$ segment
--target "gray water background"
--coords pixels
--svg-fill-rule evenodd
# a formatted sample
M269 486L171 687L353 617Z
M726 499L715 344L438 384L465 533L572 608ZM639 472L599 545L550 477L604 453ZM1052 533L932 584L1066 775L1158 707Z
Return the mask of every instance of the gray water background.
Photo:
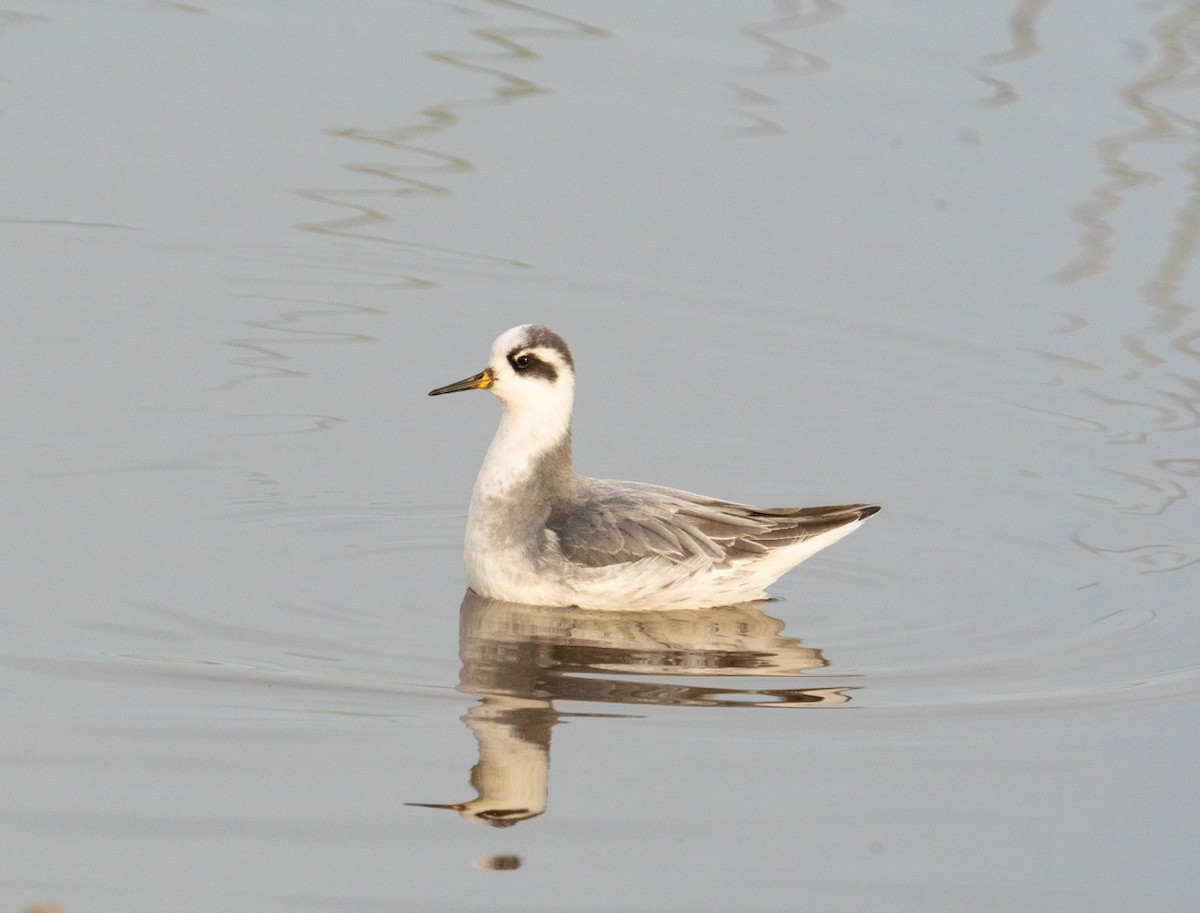
M3 496L0 637L0 911L54 903L67 913L224 910L621 911L1188 911L1199 905L1200 750L1200 275L1200 6L1193 2L682 3L48 2L0 10ZM465 602L460 543L468 494L499 409L484 393L429 401L426 390L480 370L497 333L530 320L551 325L572 344L579 373L575 434L578 469L769 505L881 501L884 513L774 586L780 601L726 615L615 620ZM530 816L504 829L409 803L464 804L490 790L517 795Z

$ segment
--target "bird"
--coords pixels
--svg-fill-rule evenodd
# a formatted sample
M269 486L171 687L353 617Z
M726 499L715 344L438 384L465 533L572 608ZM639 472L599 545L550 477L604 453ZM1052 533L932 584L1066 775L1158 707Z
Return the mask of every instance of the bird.
M849 534L881 508L875 504L760 508L646 483L592 478L576 474L572 462L572 424L576 366L566 341L544 325L526 324L505 331L493 342L488 367L475 375L428 392L429 397L470 390L488 390L504 404L499 427L487 451L473 489L465 530L465 560L470 590L484 597L523 604L594 609L665 610L714 607L769 599L765 587L820 550Z

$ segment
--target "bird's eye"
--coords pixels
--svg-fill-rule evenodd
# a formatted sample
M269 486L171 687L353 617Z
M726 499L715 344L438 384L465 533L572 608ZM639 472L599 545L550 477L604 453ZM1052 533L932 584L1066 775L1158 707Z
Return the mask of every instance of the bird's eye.
M532 357L528 354L521 354L515 358L513 363L515 368L518 370L523 370L529 367L532 362Z

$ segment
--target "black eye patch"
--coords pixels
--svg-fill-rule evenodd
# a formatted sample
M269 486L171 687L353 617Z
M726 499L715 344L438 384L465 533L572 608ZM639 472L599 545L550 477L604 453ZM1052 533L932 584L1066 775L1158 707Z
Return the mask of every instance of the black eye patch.
M557 371L552 365L542 360L529 351L514 350L508 354L507 359L514 371L522 375L539 377L553 384L557 379Z

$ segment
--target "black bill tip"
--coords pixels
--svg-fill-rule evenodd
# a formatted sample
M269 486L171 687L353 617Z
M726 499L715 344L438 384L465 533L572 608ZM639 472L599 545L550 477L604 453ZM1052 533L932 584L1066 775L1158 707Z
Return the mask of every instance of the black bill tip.
M494 383L494 376L490 368L478 374L462 380L430 391L428 395L433 396L475 389L486 389Z

